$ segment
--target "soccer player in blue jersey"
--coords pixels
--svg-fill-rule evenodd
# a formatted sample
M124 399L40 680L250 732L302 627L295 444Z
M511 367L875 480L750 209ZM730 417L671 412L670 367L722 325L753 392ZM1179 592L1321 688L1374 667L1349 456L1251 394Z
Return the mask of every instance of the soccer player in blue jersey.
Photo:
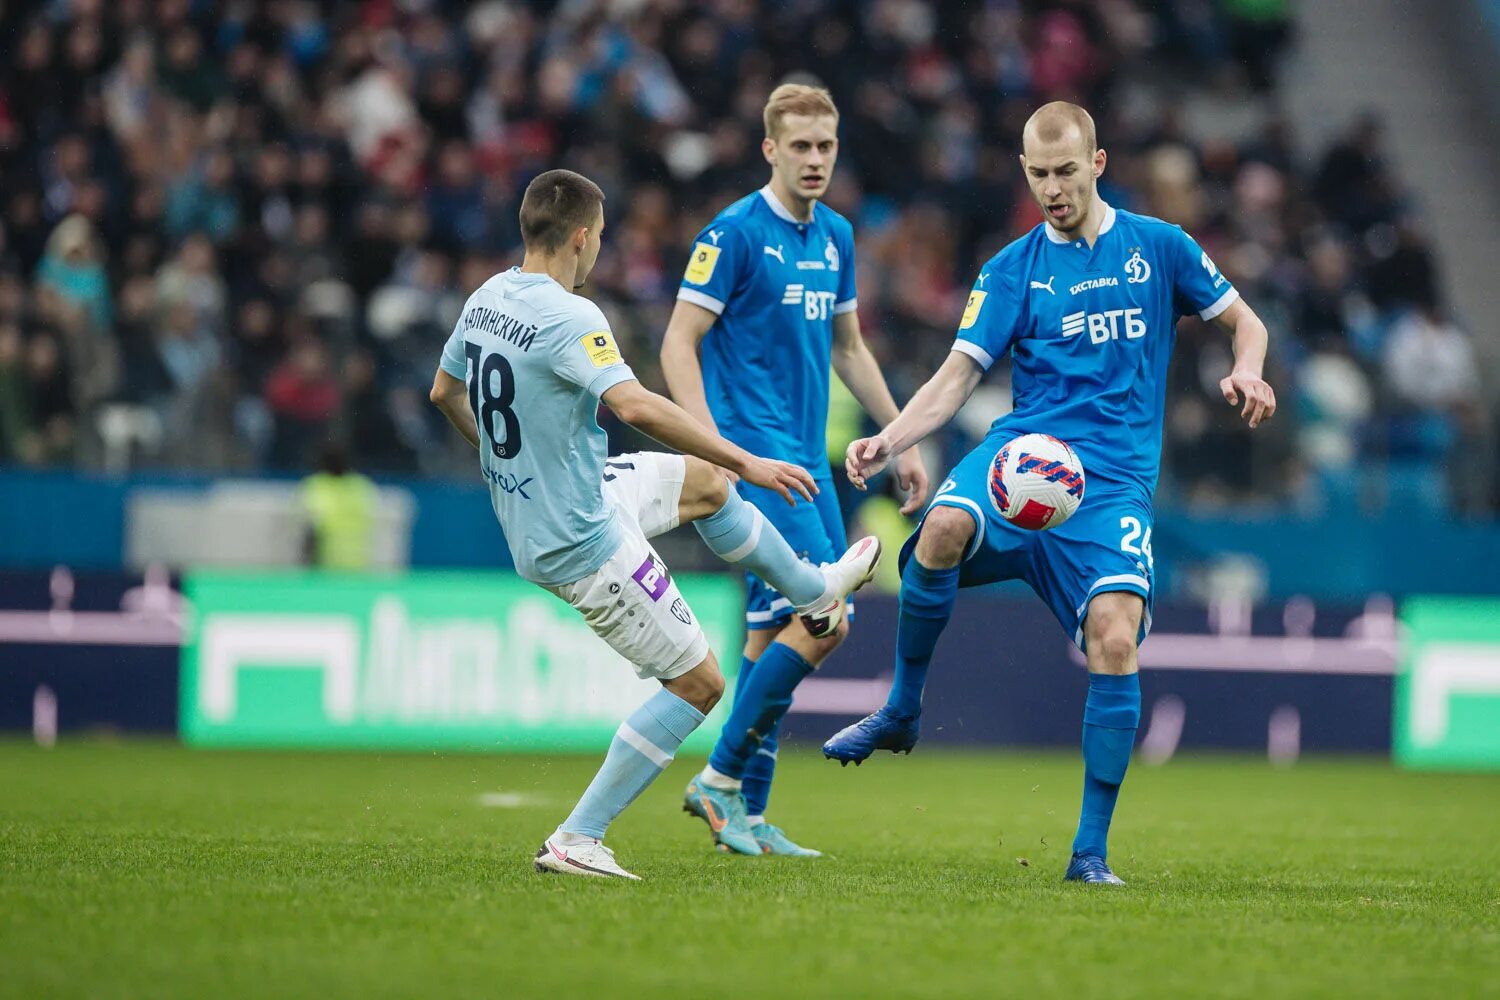
M838 154L838 111L826 89L786 83L773 91L764 109L763 153L772 170L768 185L724 209L696 238L663 344L661 362L672 396L701 422L747 450L807 467L827 486L826 431L831 367L879 424L887 424L899 413L875 359L863 342L856 311L855 254L851 223L819 201L829 184ZM748 635L732 710L706 769L686 789L685 808L705 819L722 846L727 834L751 832L763 853L814 856L764 820L776 760L779 726L798 683L824 661L847 634L847 623L796 617L785 596L760 576L748 574ZM843 524L834 489L822 489L813 504L788 507L754 484L741 482L739 488L805 558L816 564L836 557L844 548ZM914 513L926 498L928 482L916 449L897 458L898 485L910 492L904 510Z
M1267 329L1196 242L1176 225L1111 208L1096 190L1107 161L1088 113L1076 105L1056 101L1039 109L1024 126L1021 164L1045 222L986 262L977 276L949 358L888 427L848 448L846 466L851 482L860 487L887 462L950 420L997 358L1009 352L1013 363L1014 412L995 420L985 440L953 469L902 552L902 583L894 685L886 706L825 742L827 756L858 763L876 750L909 751L917 740L922 691L934 647L951 614L958 588L1014 578L1029 583L1085 654L1090 678L1083 725L1084 790L1081 816L1066 879L1121 884L1106 862L1108 829L1141 714L1136 647L1149 631L1153 593L1152 496L1158 473L1167 371L1178 318L1193 313L1233 335L1233 368L1219 383L1224 399L1254 428L1275 413L1275 394L1262 377ZM1087 493L1073 518L1046 532L1028 532L1002 519L988 494L988 474L997 451L1011 438L1027 432L1047 433L1072 445L1087 472Z
M527 188L519 213L525 253L521 266L493 276L471 295L441 356L430 398L475 448L518 573L565 601L644 678L655 678L663 687L621 724L598 773L572 812L536 852L537 871L635 879L601 842L611 821L656 778L723 693L723 679L701 628L648 539L690 520L713 552L775 581L803 613L836 625L848 596L873 574L880 546L865 538L837 561L818 568L803 562L763 515L729 488L724 469L791 504L797 495L811 502L817 489L809 473L788 462L757 457L706 429L672 402L643 388L626 364L599 307L575 293L596 261L604 222L602 192L592 181L566 170L541 173ZM624 421L689 456L641 452L607 460L606 437L596 420L600 401ZM749 837L737 849L756 850Z

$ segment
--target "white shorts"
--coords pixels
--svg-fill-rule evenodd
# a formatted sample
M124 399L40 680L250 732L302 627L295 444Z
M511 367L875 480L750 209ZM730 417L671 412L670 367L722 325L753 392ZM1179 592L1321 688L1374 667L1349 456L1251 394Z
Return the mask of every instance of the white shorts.
M683 675L709 656L707 639L662 560L647 540L676 527L685 469L683 456L660 453L636 453L609 458L604 475L603 494L616 507L624 539L612 556L595 573L568 584L546 588L578 610L595 633L631 663L639 677L669 680Z

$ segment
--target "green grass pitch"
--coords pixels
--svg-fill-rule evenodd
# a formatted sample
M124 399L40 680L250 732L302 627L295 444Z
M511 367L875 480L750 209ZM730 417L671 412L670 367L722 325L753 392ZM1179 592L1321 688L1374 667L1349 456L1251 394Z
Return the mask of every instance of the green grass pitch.
M834 855L819 861L744 859L712 853L704 825L681 814L679 793L699 762L683 758L612 828L610 842L643 884L533 874L529 858L591 776L594 758L194 752L164 742L66 743L49 753L18 742L0 743L0 995L8 997L550 997L1291 997L1500 996L1500 909L1495 850L1500 827L1500 776L1403 774L1376 759L1312 759L1282 771L1253 758L1199 756L1131 770L1116 820L1111 859L1129 887L1090 889L1061 882L1075 817L1080 767L1075 754L919 752L843 770L806 752L784 754L772 816L797 837Z

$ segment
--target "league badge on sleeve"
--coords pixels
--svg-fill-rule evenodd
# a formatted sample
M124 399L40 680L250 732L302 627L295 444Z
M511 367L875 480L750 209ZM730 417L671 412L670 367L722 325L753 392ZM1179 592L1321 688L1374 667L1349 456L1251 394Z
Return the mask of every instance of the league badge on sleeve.
M964 312L961 321L959 329L964 330L972 328L976 322L988 293L980 290L976 290L971 292Z
M623 359L610 332L605 330L587 333L579 339L595 368L602 368L621 363Z
M712 278L720 252L720 248L709 243L697 242L694 246L685 274L685 279L688 283L700 285L705 284Z

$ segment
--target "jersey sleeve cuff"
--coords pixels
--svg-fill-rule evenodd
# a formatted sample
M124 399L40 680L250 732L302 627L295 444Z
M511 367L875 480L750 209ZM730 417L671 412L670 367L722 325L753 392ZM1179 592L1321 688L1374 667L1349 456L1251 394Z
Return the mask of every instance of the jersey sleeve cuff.
M993 364L995 359L986 351L974 343L960 339L954 342L952 350L969 356L978 363L986 372Z
M615 385L637 379L628 364L622 363L601 371L587 386L587 391L597 399Z
M1200 318L1205 321L1212 320L1221 314L1240 297L1237 289L1231 286L1224 294L1211 305L1199 312Z
M461 381L466 380L467 374L467 368L466 363L453 363L448 357L444 356L440 358L439 366L444 372L452 377Z
M833 315L839 315L857 310L858 303L857 298L852 298L843 302L836 303L833 308Z
M677 296L678 300L688 302L699 306L711 312L716 316L721 315L725 308L725 303L702 292L687 288L680 288Z

